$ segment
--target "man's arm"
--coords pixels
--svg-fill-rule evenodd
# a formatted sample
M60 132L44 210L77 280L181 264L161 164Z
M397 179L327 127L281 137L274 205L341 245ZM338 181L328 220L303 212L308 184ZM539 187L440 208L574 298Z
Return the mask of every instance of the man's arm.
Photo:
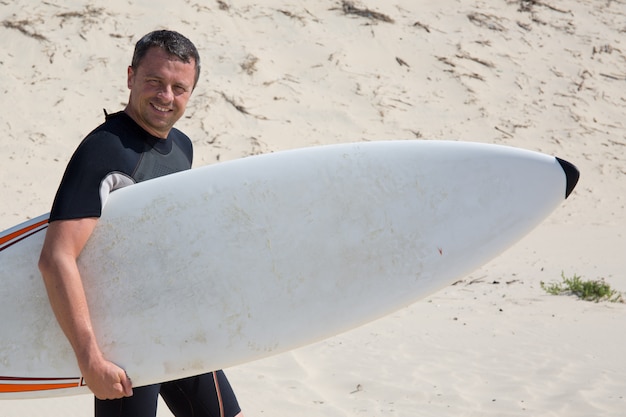
M124 370L105 359L99 347L94 333L81 277L76 261L97 223L98 218L82 218L83 219L53 221L49 224L39 262L39 268L43 277L52 309L62 329L73 348L83 377L97 398L104 399L120 398L132 395L131 383Z

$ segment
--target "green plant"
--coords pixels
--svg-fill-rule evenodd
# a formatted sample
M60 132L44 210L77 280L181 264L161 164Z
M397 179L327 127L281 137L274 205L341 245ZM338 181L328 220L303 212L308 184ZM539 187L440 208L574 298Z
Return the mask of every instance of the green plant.
M562 282L558 283L551 283L547 284L541 281L541 288L551 295L574 295L584 300L598 302L604 300L612 302L625 302L621 293L611 288L609 284L602 279L598 280L584 280L579 276L574 274L572 278L567 278L562 271Z

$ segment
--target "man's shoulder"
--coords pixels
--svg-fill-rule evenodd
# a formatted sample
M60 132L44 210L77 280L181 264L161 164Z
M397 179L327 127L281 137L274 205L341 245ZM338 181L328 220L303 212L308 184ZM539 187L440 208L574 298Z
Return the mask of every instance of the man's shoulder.
M130 118L122 112L106 115L106 120L87 135L80 144L78 149L83 151L100 152L106 151L111 152L128 150L132 150L136 152L141 152L143 148L141 141L137 140L136 132L133 132L134 126L130 121Z
M170 132L169 137L174 139L175 140L183 141L187 142L191 142L191 139L183 132L175 127L173 127Z
M176 128L172 128L170 132L170 137L175 145L176 145L186 154L192 154L193 149L193 145L191 139L183 132Z
M104 133L121 137L130 135L133 136L137 135L140 131L136 123L123 110L112 114L105 113L105 121L93 130L88 136L100 133Z

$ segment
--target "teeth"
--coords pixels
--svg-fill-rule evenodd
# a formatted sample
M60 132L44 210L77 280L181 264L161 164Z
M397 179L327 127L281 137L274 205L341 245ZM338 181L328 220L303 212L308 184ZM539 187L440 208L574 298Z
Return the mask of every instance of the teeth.
M169 111L169 109L167 108L160 107L156 105L153 104L153 105L158 111L165 112Z

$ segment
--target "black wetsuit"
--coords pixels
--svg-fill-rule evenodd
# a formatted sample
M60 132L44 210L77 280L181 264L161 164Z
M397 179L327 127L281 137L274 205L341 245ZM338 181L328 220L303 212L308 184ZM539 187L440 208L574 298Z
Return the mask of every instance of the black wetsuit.
M123 112L106 116L106 121L87 136L77 148L68 165L55 198L49 221L94 217L100 217L102 208L110 192L122 187L153 178L191 168L193 153L191 140L179 130L172 129L166 140L154 137L148 133ZM198 376L134 389L134 396L117 400L95 400L95 417L155 417L159 392L176 417L189 416L219 417L222 409L224 417L233 417L241 411L230 385L222 370Z
M53 205L50 217L50 221L90 217L100 217L102 207L109 193L119 188L156 177L191 168L193 154L191 140L177 129L172 129L166 140L159 139L149 134L137 124L123 111L106 117L106 121L87 136L76 150L67 167Z

